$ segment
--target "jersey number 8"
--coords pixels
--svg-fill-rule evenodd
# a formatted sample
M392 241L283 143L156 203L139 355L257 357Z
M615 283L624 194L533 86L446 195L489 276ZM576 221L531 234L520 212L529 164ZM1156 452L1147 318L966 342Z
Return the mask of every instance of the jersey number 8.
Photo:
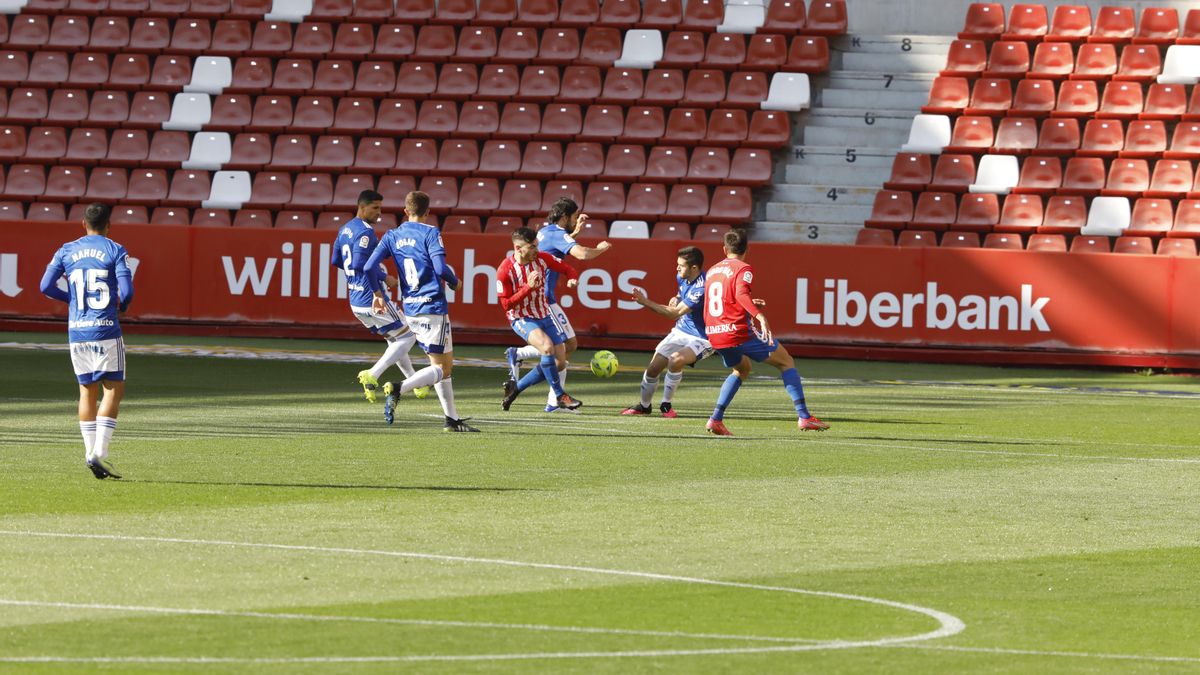
M723 315L723 283L719 281L715 281L710 283L707 290L708 300L707 307L709 316L718 317Z

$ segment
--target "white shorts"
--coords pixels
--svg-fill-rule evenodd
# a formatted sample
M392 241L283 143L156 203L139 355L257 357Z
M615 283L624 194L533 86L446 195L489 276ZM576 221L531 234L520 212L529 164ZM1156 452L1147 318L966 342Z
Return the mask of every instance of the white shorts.
M549 305L550 310L549 317L564 336L564 341L569 340L577 336L569 320L559 304L554 303Z
M390 338L399 337L409 332L409 327L405 318L399 311L391 300L385 298L386 307L384 313L378 313L369 307L363 307L351 306L352 313L361 323L373 333Z
M85 385L94 383L104 379L119 381L125 380L125 349L123 338L107 340L69 343L73 367L79 383Z
M408 324L415 336L418 343L427 354L438 354L453 352L451 324L448 315L434 315L426 314L406 317Z
M708 340L691 335L677 328L673 328L660 342L655 349L655 353L669 359L673 353L681 351L691 351L696 357L697 362L711 355L714 351L712 345Z

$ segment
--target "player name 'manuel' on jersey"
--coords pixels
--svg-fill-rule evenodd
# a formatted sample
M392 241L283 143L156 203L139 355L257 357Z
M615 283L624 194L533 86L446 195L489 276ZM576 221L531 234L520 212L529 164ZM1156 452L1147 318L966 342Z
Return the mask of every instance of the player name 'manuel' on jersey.
M409 221L386 233L366 263L367 269L381 263L385 256L391 255L398 269L403 311L406 316L448 314L448 304L444 290L443 282L457 287L458 280L452 269L445 262L445 249L439 230L431 225Z
M679 302L688 307L690 311L679 318L676 323L676 328L687 334L704 339L706 338L703 298L705 290L706 274L701 272L695 280L690 282L683 277L677 275L678 293Z
M43 288L52 293L61 294L50 296L69 302L69 342L89 342L115 339L122 336L117 314L127 307L133 295L132 278L125 248L104 236L89 235L63 245L55 254L48 266L43 281ZM61 293L55 285L64 274L67 278L68 294Z
M707 337L714 348L719 349L736 346L747 341L751 333L751 317L757 314L758 310L753 303L751 293L754 273L751 265L735 258L727 258L709 269L706 276L704 315Z
M550 314L548 295L551 289L548 279L550 272L565 274L571 279L578 279L578 270L547 253L539 251L535 260L527 264L520 264L512 257L505 258L498 269L496 282L498 297L502 307L506 310L506 316L510 322L522 318L544 318ZM530 274L534 271L541 275L544 281L542 287L536 289L529 286L527 282Z
M372 227L359 218L354 218L347 222L339 231L334 243L331 264L342 269L346 277L349 304L353 307L371 308L373 298L373 288L380 287L386 276L386 272L381 262L370 269L364 271L365 264L377 247L378 240ZM373 286L370 279L374 280Z

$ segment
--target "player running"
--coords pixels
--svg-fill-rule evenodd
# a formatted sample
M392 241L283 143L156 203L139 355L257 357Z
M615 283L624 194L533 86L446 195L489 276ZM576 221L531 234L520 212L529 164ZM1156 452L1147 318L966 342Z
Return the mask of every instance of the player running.
M86 208L82 222L87 235L60 247L48 265L40 284L41 292L48 297L69 304L68 333L72 362L79 386L78 418L85 449L86 465L97 479L121 478L108 459L110 443L116 428L119 407L124 391L125 369L125 350L118 314L128 308L134 294L126 248L108 238L111 206L94 202ZM68 292L61 291L57 284L66 275ZM100 400L101 385L105 396Z
M537 247L539 251L548 253L560 261L569 255L578 260L592 260L611 248L611 243L603 241L593 248L578 244L574 238L583 228L587 220L587 214L579 213L572 226L572 218L578 210L578 206L574 200L564 197L555 201L548 214L547 221L537 232ZM576 333L557 299L556 288L559 273L551 268L545 279L545 292L550 310L550 317L567 339L564 344L566 360L561 363L560 381L565 386L569 358L577 349ZM510 348L505 352L512 380L519 380L519 369L522 361L539 357L540 352L531 345L520 348ZM546 412L553 412L557 406L552 391L548 398Z
M663 417L672 418L678 417L672 406L673 395L682 379L684 367L692 365L713 353L713 348L707 338L705 331L703 300L706 276L702 270L704 261L703 254L698 248L689 246L679 249L676 265L678 292L665 306L648 299L642 289L635 289L631 299L661 316L676 320L676 324L657 346L653 357L642 378L640 402L623 410L621 415L648 415L652 413L651 404L661 372L666 369L665 384L659 409Z
M744 261L748 243L745 231L734 229L726 233L724 239L725 259L708 270L705 287L704 316L708 338L726 366L734 369L721 388L715 409L705 428L712 434L733 436L723 423L724 414L751 369L751 359L771 365L780 370L784 385L795 406L800 430L825 430L830 426L811 415L806 407L801 379L796 370L791 355L772 336L767 319L760 309L763 303L752 299L751 290L754 274L752 267Z
M507 411L521 392L543 380L548 382L553 396L553 405L547 407L546 411L562 410L575 411L583 403L564 392L560 375L564 372L566 357L565 345L566 336L550 315L548 278L551 271L568 275L568 287L574 287L578 280L578 271L551 255L537 250L534 231L523 227L515 230L512 235L514 255L504 260L497 270L497 287L499 300L514 331L541 355L539 365L518 381L514 377L505 381L502 409Z
M404 315L418 342L432 363L399 383L386 382L383 389L385 395L384 416L388 424L393 423L395 406L400 396L423 386L434 386L442 405L445 418L443 430L453 432L478 432L457 415L452 382L453 354L452 334L444 283L457 291L461 288L461 282L445 260L445 251L439 229L424 223L430 200L426 193L416 191L406 194L404 210L407 220L385 234L364 265L369 270L380 264L389 255L397 267ZM374 297L372 307L378 313L386 312L386 295L376 280L368 276Z
M359 371L357 376L367 402L376 403L376 390L379 384L378 378L394 363L407 378L416 373L408 354L416 339L404 318L389 297L384 296L384 311L378 314L372 306L374 297L371 284L366 277L372 276L376 287L394 288L397 284L396 279L387 274L382 264L364 269L364 264L377 247L378 240L372 226L377 223L381 215L383 195L369 188L358 195L356 217L347 222L339 231L334 241L331 265L344 271L351 313L372 333L383 336L389 345L371 369ZM428 395L428 387L413 390L418 399Z

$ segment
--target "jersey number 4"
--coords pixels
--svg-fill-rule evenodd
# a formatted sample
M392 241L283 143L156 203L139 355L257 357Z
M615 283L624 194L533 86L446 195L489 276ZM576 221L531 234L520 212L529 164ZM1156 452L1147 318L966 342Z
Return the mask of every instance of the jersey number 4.
M73 286L77 309L80 311L84 310L85 296L87 307L94 310L101 310L107 308L111 301L110 291L106 281L108 277L108 269L75 269L70 273L68 280ZM86 273L86 288L85 285L85 271Z
M719 281L709 282L707 290L707 307L709 315L713 317L718 317L723 315L723 283Z

